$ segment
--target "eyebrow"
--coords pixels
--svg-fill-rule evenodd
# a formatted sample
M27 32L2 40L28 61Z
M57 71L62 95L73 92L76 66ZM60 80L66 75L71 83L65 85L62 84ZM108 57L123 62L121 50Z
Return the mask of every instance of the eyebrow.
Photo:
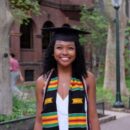
M62 44L55 44L56 48L58 46L65 46L63 45L70 47L75 47L75 45L73 44L67 44L69 45L65 44L64 45Z

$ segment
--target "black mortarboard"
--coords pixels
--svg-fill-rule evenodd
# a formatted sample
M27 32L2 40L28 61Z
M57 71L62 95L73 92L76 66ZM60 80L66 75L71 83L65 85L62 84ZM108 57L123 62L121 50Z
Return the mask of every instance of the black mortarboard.
M43 28L43 32L52 32L52 40L56 40L71 41L78 41L79 39L79 35L82 34L90 34L90 32L83 31L71 28L69 24L65 24L61 27L55 27Z

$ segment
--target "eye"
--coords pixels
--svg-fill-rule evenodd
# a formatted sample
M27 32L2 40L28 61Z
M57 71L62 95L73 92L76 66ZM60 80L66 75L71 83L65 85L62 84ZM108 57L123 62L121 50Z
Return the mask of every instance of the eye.
M56 46L56 49L60 49L59 50L63 48L60 46Z
M68 47L69 50L74 50L76 48L69 46L71 47Z

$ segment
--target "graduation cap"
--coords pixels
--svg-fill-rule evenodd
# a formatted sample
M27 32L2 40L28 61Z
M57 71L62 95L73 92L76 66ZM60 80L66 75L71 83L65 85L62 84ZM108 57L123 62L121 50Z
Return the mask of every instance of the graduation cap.
M70 41L78 41L79 39L79 35L82 34L80 35L85 34L90 34L90 32L83 31L72 28L71 28L69 24L63 24L63 26L61 27L55 27L43 28L43 32L51 32L52 34L52 38L50 39L55 40Z

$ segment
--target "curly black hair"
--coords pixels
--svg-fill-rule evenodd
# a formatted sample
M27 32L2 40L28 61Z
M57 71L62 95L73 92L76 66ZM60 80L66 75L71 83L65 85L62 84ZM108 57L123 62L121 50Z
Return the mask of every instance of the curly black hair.
M83 76L87 77L87 70L85 62L84 52L83 45L82 47L78 41L75 42L76 50L76 57L73 63L72 64L72 75L76 75L74 76L79 77ZM46 48L45 57L43 61L43 74L45 74L51 70L53 67L56 71L57 69L57 63L53 56L54 52L55 41L53 41L55 40L51 41L47 49Z

